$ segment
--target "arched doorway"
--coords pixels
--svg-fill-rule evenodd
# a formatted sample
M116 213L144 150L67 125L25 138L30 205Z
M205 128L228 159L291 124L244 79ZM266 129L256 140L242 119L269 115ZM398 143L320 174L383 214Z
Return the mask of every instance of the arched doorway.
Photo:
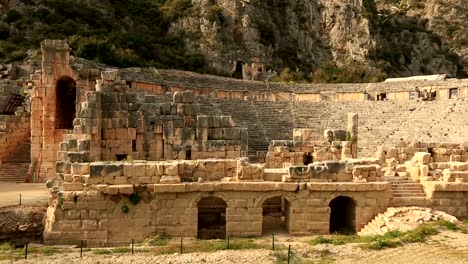
M61 78L57 81L56 90L56 104L55 127L58 129L73 129L73 121L76 116L76 82L71 78L66 76Z
M331 210L329 232L332 233L353 234L356 232L355 217L355 213L356 203L352 198L344 196L339 196L334 199L330 202L329 206Z
M225 201L220 198L212 196L208 196L201 199L198 204L198 226L197 239L225 239L226 235L226 209L227 205Z
M234 72L232 74L232 78L241 79L243 79L243 63L242 61L238 61L237 60L236 65Z
M290 205L288 201L281 196L277 196L266 199L262 205L262 235L277 234L281 234L279 233L287 234L289 229L290 211Z

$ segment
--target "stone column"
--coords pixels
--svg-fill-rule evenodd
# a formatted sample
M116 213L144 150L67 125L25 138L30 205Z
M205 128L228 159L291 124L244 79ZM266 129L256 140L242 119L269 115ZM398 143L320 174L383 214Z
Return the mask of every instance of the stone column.
M351 141L351 150L353 158L357 158L357 150L358 130L358 114L356 113L348 113L348 118L347 131L349 134L350 138L346 138Z

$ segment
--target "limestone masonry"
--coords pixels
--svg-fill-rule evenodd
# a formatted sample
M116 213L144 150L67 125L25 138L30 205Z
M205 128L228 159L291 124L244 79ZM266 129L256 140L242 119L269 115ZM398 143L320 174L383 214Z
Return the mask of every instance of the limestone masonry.
M16 115L0 115L0 168L10 160L16 146L31 140L29 181L47 182L51 190L43 239L50 244L75 244L84 239L91 247L127 244L132 240L141 241L150 236L159 234L206 239L230 236L257 236L277 232L286 232L293 235L336 233L358 233L379 214L394 206L423 206L444 212L460 218L468 216L468 80L448 79L445 75L430 80L396 81L372 84L298 85L242 81L178 71L134 68L115 69L70 57L70 50L65 41L47 40L42 43L42 70L17 81L3 80L1 86L24 91L26 103L16 109Z

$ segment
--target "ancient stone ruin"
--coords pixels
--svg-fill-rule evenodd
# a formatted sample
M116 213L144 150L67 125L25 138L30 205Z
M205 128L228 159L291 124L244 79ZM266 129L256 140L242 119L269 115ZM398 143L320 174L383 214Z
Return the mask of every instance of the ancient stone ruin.
M76 244L85 239L90 247L126 244L132 239L140 242L149 236L160 234L206 239L230 236L258 236L276 231L294 235L321 234L337 232L356 233L391 206L424 206L460 217L468 216L468 103L468 80L447 80L385 83L358 85L290 85L243 81L176 71L132 68L116 69L71 57L69 46L63 41L47 40L42 43L42 69L18 84L27 91L27 101L20 114L2 120L0 142L7 150L30 139L31 149L30 181L47 183L51 190L43 240L49 244ZM420 91L436 91L433 101L425 100ZM3 151L0 159L7 164L9 151Z

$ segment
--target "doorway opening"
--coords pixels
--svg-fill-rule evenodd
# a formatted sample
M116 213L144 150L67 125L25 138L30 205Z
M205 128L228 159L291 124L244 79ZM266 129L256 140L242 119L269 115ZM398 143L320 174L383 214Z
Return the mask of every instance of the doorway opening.
M187 146L186 149L186 160L190 160L192 159L192 155L191 146Z
M313 154L309 152L305 152L307 153L304 153L304 162L303 160L304 165L308 165L312 163L313 163Z
M356 202L352 198L344 196L339 196L334 199L330 202L329 206L331 210L329 231L330 233L351 234L356 234L355 215Z
M241 61L237 61L236 64L235 70L232 74L232 77L235 78L239 79L243 79L243 68L242 70L243 62Z
M76 82L72 78L65 76L57 81L56 90L56 108L55 125L56 129L73 129L73 121L76 116Z
M265 235L286 233L287 235L289 232L290 206L288 201L281 196L276 196L266 200L262 205L262 234Z
M201 198L198 204L198 226L197 239L225 239L226 235L226 211L227 205L225 201L220 198L212 196Z

